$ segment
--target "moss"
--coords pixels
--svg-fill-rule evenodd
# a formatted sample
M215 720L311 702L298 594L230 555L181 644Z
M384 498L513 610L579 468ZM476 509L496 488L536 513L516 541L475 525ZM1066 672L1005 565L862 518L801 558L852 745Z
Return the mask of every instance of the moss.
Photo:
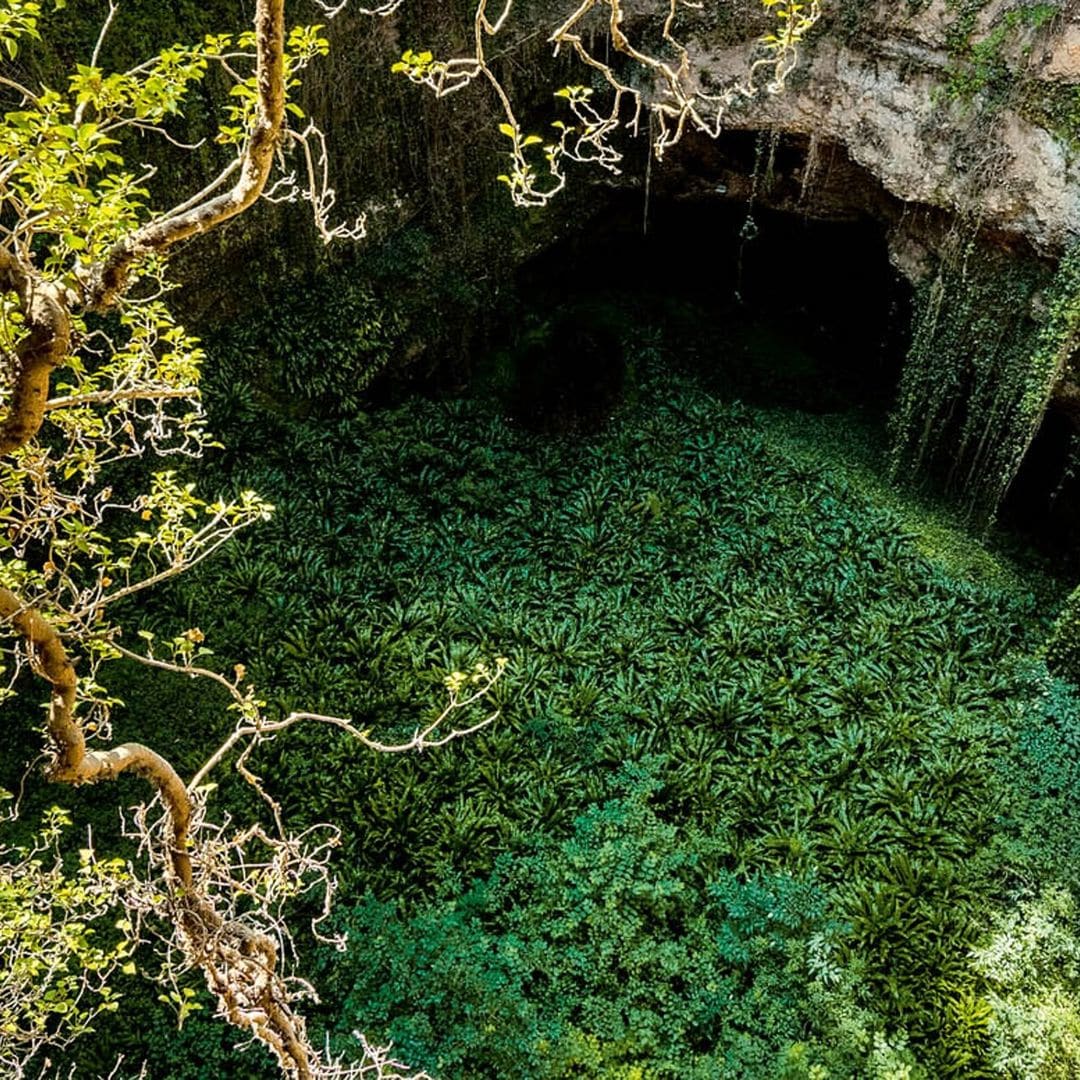
M974 37L979 13L987 5L979 0L960 3L958 16L949 29L948 44L951 60L946 84L948 97L969 102L978 95L984 96L984 107L998 108L1014 95L1017 85L1023 81L1019 61L1026 61L1034 46L1035 34L1060 12L1059 4L1039 3L1011 8L996 18L984 35Z
M1080 245L1065 253L1052 274L1042 265L976 249L973 240L962 246L957 242L919 292L913 326L913 342L905 362L896 409L891 419L893 475L913 469L936 472L973 518L987 524L997 511L1036 433L1055 387L1066 374L1080 335Z
M929 469L943 475L946 487L963 501L971 514L985 521L992 517L1015 471L1045 402L1044 375L1029 363L1039 330L1030 315L1033 296L1049 277L1041 266L975 250L974 241L962 245L957 234L952 252L919 290L913 325L913 340L904 367L896 408L891 421L893 474Z
M1017 111L1028 121L1044 128L1057 138L1074 155L1080 154L1080 85L1041 81L1028 83L1016 102Z
M1077 588L1069 597L1055 623L1047 643L1047 663L1050 670L1076 684L1080 686L1080 588Z

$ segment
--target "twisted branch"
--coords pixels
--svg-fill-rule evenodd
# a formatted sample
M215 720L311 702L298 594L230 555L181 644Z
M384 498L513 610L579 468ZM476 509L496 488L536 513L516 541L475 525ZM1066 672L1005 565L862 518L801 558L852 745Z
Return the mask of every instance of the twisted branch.
M76 713L78 678L64 641L53 622L7 587L0 587L0 617L20 637L32 668L51 688L47 730L50 747L49 780L76 785L111 780L130 772L150 783L165 810L167 825L164 851L154 856L164 867L171 907L185 958L202 970L224 1016L271 1048L284 1072L304 1080L325 1074L307 1037L304 1020L291 1009L293 994L279 970L277 947L270 936L219 913L193 871L193 799L173 766L157 752L137 742L91 751ZM0 247L0 291L16 296L26 330L7 359L14 377L7 412L0 427L0 454L8 455L25 446L38 434L49 407L50 375L70 355L72 310L103 311L115 306L128 289L135 263L192 235L206 231L245 211L264 190L284 128L284 0L256 0L254 23L256 50L256 99L254 120L238 162L233 162L199 194L144 225L116 244L102 260L77 272L79 295L47 280L25 259ZM227 191L215 194L236 171L240 173ZM53 401L54 408L80 401ZM111 6L102 37L116 8Z
M17 343L13 360L14 383L6 415L0 425L0 455L9 454L20 448L36 435L42 424L49 394L49 384L53 370L66 360L70 350L71 318L61 287L43 280L37 273L4 250L0 248L0 293L12 293L17 295L28 333Z
M285 99L284 70L284 0L257 0L254 19L256 47L256 117L240 160L240 175L229 190L192 206L189 200L143 226L116 245L103 260L89 269L83 280L84 299L88 310L107 310L124 293L133 264L148 254L163 251L181 240L209 230L246 210L257 200L266 184L283 131ZM216 190L237 167L233 161L207 189Z

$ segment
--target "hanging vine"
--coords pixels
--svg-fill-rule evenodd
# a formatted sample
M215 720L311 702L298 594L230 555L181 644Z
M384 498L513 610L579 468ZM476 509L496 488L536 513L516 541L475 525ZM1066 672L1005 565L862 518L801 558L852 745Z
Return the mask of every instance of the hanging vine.
M987 524L995 515L1036 433L1056 386L1062 381L1080 336L1080 243L1070 248L1053 275L1038 265L975 251L973 238L962 243L958 233L934 277L924 285L918 298L911 345L902 377L897 407L891 421L893 473L926 469L943 473L949 490L958 496L971 516Z

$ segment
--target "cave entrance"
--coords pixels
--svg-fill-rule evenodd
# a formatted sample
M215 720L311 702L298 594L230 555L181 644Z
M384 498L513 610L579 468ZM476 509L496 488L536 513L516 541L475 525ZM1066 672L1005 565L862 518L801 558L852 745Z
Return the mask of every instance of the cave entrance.
M1080 418L1053 404L1045 415L1027 453L1009 487L997 515L998 523L1038 551L1054 560L1058 573L1074 578L1080 573Z
M510 377L501 380L509 415L532 428L556 432L589 430L605 422L634 384L634 347L658 344L666 362L693 374L720 397L814 413L859 411L882 439L910 342L914 289L890 262L887 235L897 216L849 213L837 221L768 206L748 208L747 201L723 196L682 198L663 193L646 204L641 189L613 192L602 211L519 269L515 285L518 309L500 355L513 357ZM1021 544L1076 564L1080 541L1080 419L1049 411L998 513L997 522Z
M661 196L645 201L639 190L615 192L603 212L519 269L516 285L519 306L509 350L519 358L508 396L511 415L533 426L560 429L602 422L633 376L633 347L622 357L613 355L612 336L651 338L678 367L692 371L719 395L763 406L777 405L821 413L863 408L883 415L891 405L907 343L911 303L911 289L889 262L884 225L868 217L832 222L765 207L748 211L747 203L721 197L684 199Z

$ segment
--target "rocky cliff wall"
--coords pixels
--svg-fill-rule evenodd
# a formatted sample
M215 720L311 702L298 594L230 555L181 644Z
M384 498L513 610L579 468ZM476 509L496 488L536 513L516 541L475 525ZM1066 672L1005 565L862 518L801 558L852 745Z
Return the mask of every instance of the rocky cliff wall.
M762 96L728 115L727 127L778 130L839 144L897 200L960 214L990 230L1026 239L1039 254L1054 257L1080 232L1080 5L1072 2L1059 5L1010 4L997 0L979 5L934 1L918 10L906 3L869 4L852 30L838 17L824 23L805 50L803 67L783 94ZM695 41L691 55L705 81L727 82L746 68L746 47L717 44L704 34Z

